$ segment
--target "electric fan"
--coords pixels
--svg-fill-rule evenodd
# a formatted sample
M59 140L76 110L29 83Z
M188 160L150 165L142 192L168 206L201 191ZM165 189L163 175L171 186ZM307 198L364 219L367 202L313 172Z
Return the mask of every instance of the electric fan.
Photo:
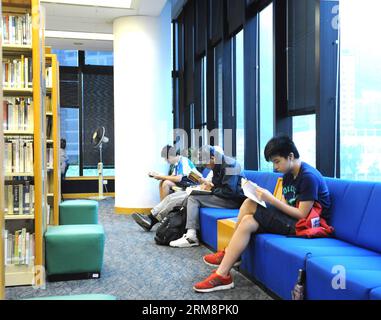
M98 169L98 196L96 197L91 198L91 199L98 200L103 200L107 198L103 196L103 165L102 154L103 144L105 144L109 142L109 137L108 139L105 135L105 129L104 127L100 127L93 133L92 140L92 144L93 144L95 148L99 148L99 156L100 158L97 169Z

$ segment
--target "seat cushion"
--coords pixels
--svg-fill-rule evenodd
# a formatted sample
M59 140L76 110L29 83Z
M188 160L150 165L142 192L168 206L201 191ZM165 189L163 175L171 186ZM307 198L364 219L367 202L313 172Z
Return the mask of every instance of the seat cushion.
M238 216L239 209L228 209L206 208L200 208L200 220L201 238L203 242L214 250L217 250L217 221L221 219L233 218Z
M60 203L59 210L59 221L60 225L88 224L98 224L98 202L93 200L70 200L68 201L64 201Z
M377 288L376 288L371 291L370 295L370 299L373 300L381 300L381 287Z
M67 225L63 226L49 226L45 234L46 257L47 275L58 275L73 274L93 272L100 272L102 267L105 237L102 225Z
M287 238L273 238L266 241L263 251L266 251L265 263L266 267L264 276L266 286L276 294L284 299L291 299L291 291L294 286L297 279L299 269L305 269L305 262L308 254L308 260L312 257L335 256L379 256L376 252L357 247L343 241L329 238L315 239Z
M308 299L313 300L323 299L330 300L368 300L371 290L381 286L381 255L376 256L355 256L317 257L308 259L306 272L307 278L306 293ZM337 270L341 270L340 274L343 278L340 284L345 284L345 289L337 289L338 277Z

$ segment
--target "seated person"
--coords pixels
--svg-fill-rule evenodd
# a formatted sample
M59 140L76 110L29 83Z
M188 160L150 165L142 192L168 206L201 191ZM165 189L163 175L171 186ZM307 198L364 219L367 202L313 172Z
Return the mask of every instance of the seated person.
M257 197L266 202L267 208L257 205L254 201L247 199L241 207L235 232L226 250L205 256L204 261L208 264L219 268L203 281L196 284L193 289L198 292L209 292L234 288L234 283L229 271L239 259L249 242L252 234L259 233L270 233L284 235L295 235L295 226L299 219L307 218L315 202L319 203L323 207L322 217L328 219L329 208L331 203L328 188L320 172L300 159L298 150L292 140L286 136L279 136L270 140L266 146L264 152L266 160L272 162L275 170L284 174L283 179L282 201L275 198L271 192L262 188L258 187L256 191Z
M136 213L132 214L132 217L137 224L143 228L147 232L151 230L153 226L161 221L176 207L181 206L188 195L187 191L178 191L171 194L167 196L167 197L151 210L151 214L147 215ZM211 182L213 175L213 171L209 171L207 175L204 180L200 179L202 181L207 181Z
M197 230L199 230L199 207L224 208L235 209L240 207L245 198L241 186L241 168L237 161L220 153L212 146L205 146L200 148L199 155L200 160L205 166L213 171L213 177L212 182L204 181L202 187L205 190L210 190L211 194L201 195L190 195L186 200L185 205L187 209L187 221L186 225L187 233L181 238L170 243L170 247L186 248L200 245L197 236Z
M170 194L172 187L177 186L183 188L185 188L194 184L191 180L187 179L191 171L201 177L202 177L201 173L197 170L195 166L190 159L187 158L180 155L179 152L176 152L175 147L167 145L163 148L161 153L161 157L165 159L169 164L174 166L172 175L167 175L167 176L152 172L148 175L153 178L160 181L159 190L160 188L160 201L162 201L166 196Z
M65 178L69 165L69 160L66 151L66 140L62 138L60 141L60 164L61 176L61 180Z

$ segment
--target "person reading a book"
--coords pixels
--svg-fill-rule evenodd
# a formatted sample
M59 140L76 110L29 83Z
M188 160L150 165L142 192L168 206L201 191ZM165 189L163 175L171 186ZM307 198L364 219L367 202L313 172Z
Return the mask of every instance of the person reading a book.
M230 270L239 259L249 242L252 234L259 233L270 233L284 235L296 235L295 226L299 219L307 218L315 202L319 203L323 209L322 215L327 221L329 217L330 199L329 190L320 172L300 159L299 153L293 141L288 136L279 136L271 139L267 144L264 151L265 159L272 162L276 171L283 173L283 181L282 200L278 200L271 192L256 185L255 197L266 202L266 208L255 201L247 198L241 207L235 231L229 245L224 251L205 256L204 260L207 264L217 267L217 270L204 280L194 285L193 289L198 292L209 292L233 288L234 284Z
M137 224L147 232L151 230L153 226L160 222L176 207L183 206L184 200L188 197L188 193L186 189L186 191L178 191L170 194L166 197L157 205L152 209L150 214L148 215L137 213L132 214L132 217ZM197 180L199 184L201 181L211 182L213 175L213 171L209 170L203 170L203 177L205 174L205 178L200 178L197 174ZM190 186L189 188L194 188L200 185Z
M194 184L188 177L191 172L198 176L202 177L201 173L197 170L195 166L191 160L183 156L172 146L167 145L162 149L161 153L161 157L166 160L169 164L174 166L173 171L171 175L164 175L153 172L148 173L150 177L160 181L159 187L160 193L160 201L161 201L172 192L172 187L176 186L181 188L185 188L190 186Z
M220 208L226 208L235 209L240 207L245 198L241 186L241 168L239 164L236 160L218 152L213 146L202 146L199 151L199 162L213 171L213 175L212 182L202 180L201 190L208 191L204 194L194 195L191 193L184 203L187 210L187 221L186 226L187 232L180 239L170 242L170 247L184 248L198 246L199 242L197 235L197 230L199 230L199 211L200 207Z

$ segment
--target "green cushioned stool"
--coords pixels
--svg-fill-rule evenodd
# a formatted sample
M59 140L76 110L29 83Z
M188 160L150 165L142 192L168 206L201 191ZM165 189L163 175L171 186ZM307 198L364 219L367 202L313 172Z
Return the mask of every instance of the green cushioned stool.
M92 224L90 225L77 225L49 226L45 234L46 260L46 272L49 281L75 280L93 278L99 278L102 267L104 250L105 236L103 226Z
M89 224L98 224L98 202L93 200L68 200L70 201L65 201L60 204L59 209L59 224L62 225Z
M77 295L59 296L45 297L41 297L26 299L24 300L118 300L115 296L103 294L85 294L81 295Z

